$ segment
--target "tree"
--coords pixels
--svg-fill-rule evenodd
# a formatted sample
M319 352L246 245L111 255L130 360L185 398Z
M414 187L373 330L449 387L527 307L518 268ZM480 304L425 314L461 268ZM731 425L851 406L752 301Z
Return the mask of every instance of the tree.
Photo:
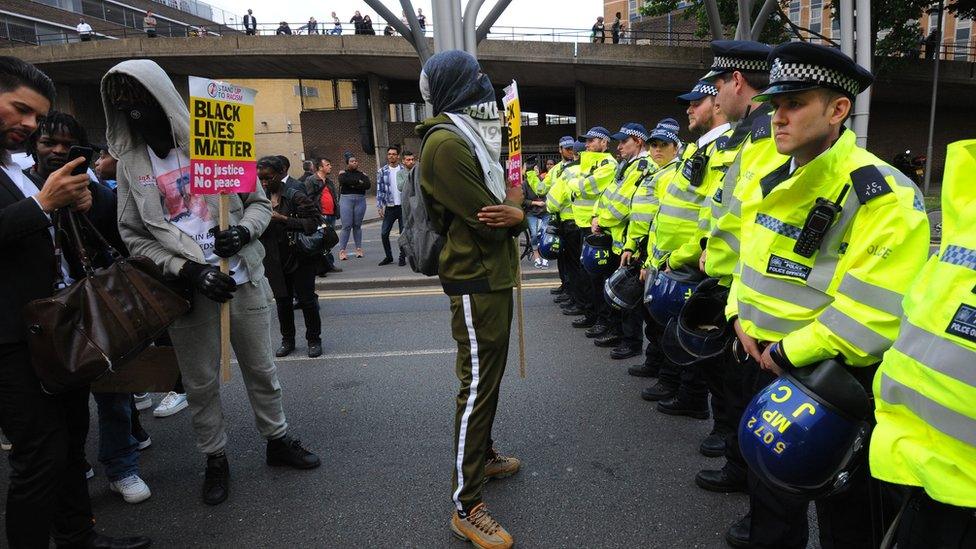
M680 0L645 0L639 8L640 14L650 16L657 16L680 11L683 19L697 19L697 26L696 35L700 37L711 36L709 24L704 2L700 1L692 3L686 7L679 9ZM774 44L786 41L790 38L786 25L779 13L774 12L765 26L758 40L770 44ZM723 35L727 38L734 37L738 20L738 2L734 0L718 0L717 4L723 29ZM754 21L762 8L763 0L755 0L750 23Z

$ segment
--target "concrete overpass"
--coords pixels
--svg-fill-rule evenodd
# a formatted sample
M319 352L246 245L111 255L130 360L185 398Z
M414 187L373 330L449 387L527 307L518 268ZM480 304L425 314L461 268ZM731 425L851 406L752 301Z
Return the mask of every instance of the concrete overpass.
M383 96L373 107L374 119L386 104L420 102L417 84L420 62L407 40L382 36L261 36L227 35L218 37L153 39L137 38L5 49L5 54L18 56L37 65L55 80L63 97L58 107L84 116L100 112L96 83L113 64L130 58L152 58L168 71L180 89L186 89L186 74L226 79L255 78L369 79L372 96ZM674 47L663 46L487 40L478 47L479 59L497 86L507 85L513 78L519 82L524 111L576 116L578 129L598 123L610 127L632 119L651 123L666 115L683 120L682 108L673 102L674 93L687 90L712 62L707 43ZM931 82L931 64L920 59L875 59L878 76L874 94L868 147L887 160L903 149L924 150ZM942 62L936 144L937 163L947 141L970 136L976 123L976 70L971 62ZM385 125L379 124L376 143L384 143ZM90 121L94 129L104 125L94 115Z

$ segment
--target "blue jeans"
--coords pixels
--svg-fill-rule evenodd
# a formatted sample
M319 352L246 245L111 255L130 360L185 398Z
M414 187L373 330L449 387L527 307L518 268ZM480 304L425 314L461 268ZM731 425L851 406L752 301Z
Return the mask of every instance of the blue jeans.
M139 461L138 441L132 434L132 416L131 393L93 393L98 409L99 431L99 462L103 465L108 481L116 481L139 473Z
M530 242L534 249L537 249L541 241L541 237L548 221L548 215L545 214L540 216L528 215L528 220L529 230L531 238Z
M353 194L343 194L340 198L340 214L342 225L339 247L340 250L345 250L347 246L351 231L354 238L356 248L362 248L362 230L361 226L366 210L366 200L365 195Z

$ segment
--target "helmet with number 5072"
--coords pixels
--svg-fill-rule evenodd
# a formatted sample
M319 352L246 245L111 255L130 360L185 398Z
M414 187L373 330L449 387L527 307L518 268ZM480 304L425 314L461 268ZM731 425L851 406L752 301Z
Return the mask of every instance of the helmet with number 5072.
M831 359L815 365L792 369L762 390L752 399L741 419L738 438L741 452L750 469L766 484L789 493L813 499L843 490L857 467L866 465L864 457L870 434L868 419L873 411L866 390L837 360Z

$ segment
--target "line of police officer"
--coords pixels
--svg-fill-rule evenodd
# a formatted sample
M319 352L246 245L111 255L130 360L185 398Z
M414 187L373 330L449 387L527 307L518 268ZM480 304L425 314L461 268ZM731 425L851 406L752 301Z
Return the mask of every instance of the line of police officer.
M545 193L553 219L539 248L560 263L561 286L555 299L598 346L614 346L612 358L636 356L648 339L644 363L628 371L658 381L641 393L664 413L708 419L709 394L714 425L699 451L708 456L725 456L722 468L700 471L694 480L703 490L749 493L749 511L728 529L725 540L734 547L806 547L808 539L807 506L815 501L822 547L976 547L976 230L976 192L964 180L976 172L976 140L950 145L943 189L943 237L939 253L928 259L929 229L919 189L899 172L856 144L854 133L845 127L855 97L873 83L873 76L837 50L798 41L771 47L750 41L715 41L713 67L689 93L678 98L688 104L689 129L699 136L678 154L677 123L666 118L650 133L641 124L625 124L617 134L595 126L577 142L568 136L559 141L563 159L541 180L531 171L526 175L538 194ZM606 151L610 139L619 140L620 164Z

